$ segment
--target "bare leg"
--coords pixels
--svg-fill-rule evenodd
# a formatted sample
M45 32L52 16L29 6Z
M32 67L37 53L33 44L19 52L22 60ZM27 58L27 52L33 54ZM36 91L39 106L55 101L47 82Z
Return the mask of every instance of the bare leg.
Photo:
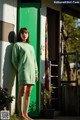
M31 120L32 120L28 115L28 111L30 100L30 94L32 89L32 85L29 85L25 86L24 99L24 109L23 113L26 119Z
M22 107L21 109L22 103L22 98L24 91L24 86L22 85L21 84L19 92L18 97L17 103L19 112L20 118L20 120L23 120L24 118L22 111Z

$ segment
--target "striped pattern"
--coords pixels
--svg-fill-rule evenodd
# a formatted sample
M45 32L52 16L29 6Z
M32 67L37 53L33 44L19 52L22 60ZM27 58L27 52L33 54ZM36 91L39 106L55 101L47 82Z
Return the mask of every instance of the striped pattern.
M46 19L45 30L45 75L46 73L45 80L45 86L46 90L49 90L49 86L50 74L50 63L49 65L50 61L49 63L48 50L48 24Z

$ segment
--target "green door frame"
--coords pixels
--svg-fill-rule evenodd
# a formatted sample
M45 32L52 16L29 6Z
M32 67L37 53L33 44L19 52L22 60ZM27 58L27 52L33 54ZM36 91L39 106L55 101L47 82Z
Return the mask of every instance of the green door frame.
M36 24L32 23L35 25L35 24L37 25L33 27L35 28L36 26L37 30L36 31L37 35L35 43L32 41L31 42L31 43L34 47L36 54L37 61L38 65L39 79L37 83L36 82L36 87L33 89L36 89L32 91L36 91L35 92L37 96L35 97L37 97L36 100L37 98L35 112L31 112L30 110L30 115L34 117L36 117L40 115L41 105L40 100L41 102L40 98L41 100L40 95L41 97L41 89L40 74L40 4L41 6L40 2L35 2L21 3L20 0L18 0L18 4L17 17L17 30L18 32L20 28L24 26L22 25L24 23L21 23L21 17L20 19L21 13L22 12L24 11L21 9L27 8L26 11L28 11L28 8L33 7L31 9L34 9L29 12L35 15L33 12L33 11L34 10L35 13L37 11L36 15L37 19L37 24L35 23ZM29 23L30 21L29 22L31 15L26 14L29 16L27 16L28 22L27 23L31 24ZM33 28L30 28L32 27L28 25L27 27L25 24L25 28L26 27L30 29L30 33ZM17 93L16 96L18 96L18 92L15 93ZM31 21L35 21L33 20L31 19ZM18 84L17 82L17 86L18 88ZM18 114L18 109L17 112ZM22 14L23 16L23 13ZM33 32L34 34L34 31Z

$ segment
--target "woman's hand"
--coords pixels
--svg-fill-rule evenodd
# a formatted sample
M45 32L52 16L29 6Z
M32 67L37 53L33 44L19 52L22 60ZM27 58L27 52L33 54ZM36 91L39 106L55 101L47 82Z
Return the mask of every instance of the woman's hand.
M35 82L37 82L38 81L38 77L36 76L35 78Z

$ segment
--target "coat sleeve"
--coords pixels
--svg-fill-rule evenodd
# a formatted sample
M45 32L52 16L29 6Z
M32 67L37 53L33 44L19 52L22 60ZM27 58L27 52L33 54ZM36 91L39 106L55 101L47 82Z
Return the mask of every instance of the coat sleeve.
M13 65L16 70L18 70L19 57L18 53L19 55L18 48L18 47L16 43L13 45L12 52L12 59L11 60Z
M36 58L35 61L35 76L38 77L38 68Z
M35 76L38 77L38 68L36 59L35 52L34 53L34 58L35 70Z

